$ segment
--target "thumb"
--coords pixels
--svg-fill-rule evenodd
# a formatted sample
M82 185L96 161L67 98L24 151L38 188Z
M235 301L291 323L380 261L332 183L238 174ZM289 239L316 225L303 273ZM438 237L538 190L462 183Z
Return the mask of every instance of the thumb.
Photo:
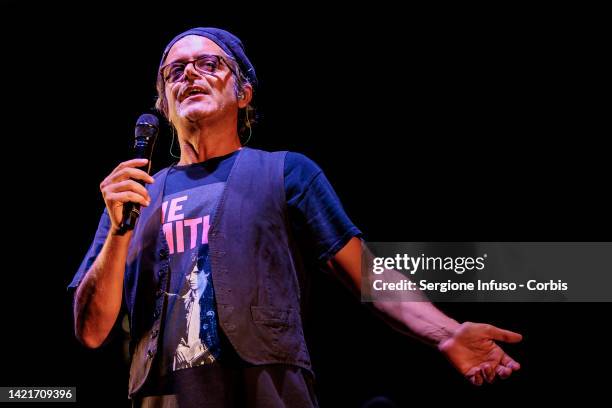
M522 335L518 333L503 329L501 329L491 325L488 325L487 333L492 339L508 343L519 343L522 339Z

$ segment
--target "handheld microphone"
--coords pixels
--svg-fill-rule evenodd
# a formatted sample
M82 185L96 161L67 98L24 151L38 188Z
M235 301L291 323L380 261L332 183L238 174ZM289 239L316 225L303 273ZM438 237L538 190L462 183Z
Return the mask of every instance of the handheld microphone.
M153 150L159 129L159 122L156 116L151 114L143 114L137 120L135 128L134 158L148 159L147 165L140 168L149 174L151 168L151 159ZM123 234L128 231L133 229L140 214L140 204L136 203L128 202L123 205L123 216L121 224L119 228L119 233ZM142 185L144 185L144 181L136 180Z

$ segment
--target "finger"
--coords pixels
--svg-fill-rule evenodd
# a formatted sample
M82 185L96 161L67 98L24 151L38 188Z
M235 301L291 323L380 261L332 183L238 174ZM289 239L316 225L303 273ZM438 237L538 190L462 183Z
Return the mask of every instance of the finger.
M109 193L108 196L109 200L123 203L130 202L136 203L140 204L144 206L148 206L149 202L142 196L130 191L125 191L127 192Z
M495 371L497 375L498 376L502 379L506 379L507 378L512 374L513 370L510 368L502 365L498 365Z
M464 374L465 378L469 381L474 385L478 386L482 384L483 383L482 374L479 366L476 367L474 367L469 370Z
M514 371L516 371L520 369L521 365L506 354L505 353L501 360L502 365L511 369Z
M516 343L522 341L522 335L518 333L503 329L501 329L491 325L488 325L487 333L492 339L504 342L511 343Z
M112 205L113 202L117 202L124 203L130 201L135 203L139 203L147 206L151 204L151 199L147 192L142 193L136 190L131 186L126 186L117 190L112 190L110 186L102 192L105 202ZM138 197L138 201L129 199L126 202L125 197L129 197Z
M106 177L105 182L108 184L115 182L121 181L132 178L132 179L141 180L144 182L151 184L154 182L154 178L144 171L140 169L134 168L124 168Z
M476 372L476 373L468 378L471 383L476 386L480 386L483 384L483 380L482 376L480 372Z
M104 191L106 193L120 192L127 191L131 191L143 196L145 199L150 200L149 194L146 188L140 184L135 181L131 180L126 180L124 181L107 186Z
M130 168L141 167L145 166L148 162L148 159L145 159L139 158L137 159L133 159L122 162L111 172L111 174L121 170L125 168Z
M121 163L115 167L107 177L105 180L106 182L106 179L111 179L118 173L127 168L132 168L143 167L148 163L148 159L133 159Z
M485 363L481 365L480 369L483 377L488 383L492 383L494 381L495 377L495 372L493 368L490 364Z
M156 180L146 172L141 169L137 168L124 168L116 173L111 179L121 180L125 179L130 178L141 180L148 183L152 183Z
M145 172L139 169L127 168L115 173L110 175L105 178L100 184L100 191L107 187L115 183L130 179L139 180L146 183L152 184L155 180Z

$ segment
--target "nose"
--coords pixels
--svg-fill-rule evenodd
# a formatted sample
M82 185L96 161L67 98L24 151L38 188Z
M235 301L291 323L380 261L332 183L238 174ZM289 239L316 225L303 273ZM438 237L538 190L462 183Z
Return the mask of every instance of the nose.
M201 77L200 73L195 69L195 63L193 62L189 62L185 67L184 71L184 75L189 79L192 80Z

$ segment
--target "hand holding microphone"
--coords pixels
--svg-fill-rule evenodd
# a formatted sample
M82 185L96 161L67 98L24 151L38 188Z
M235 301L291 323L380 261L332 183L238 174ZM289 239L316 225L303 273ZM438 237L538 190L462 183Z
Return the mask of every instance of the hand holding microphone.
M154 179L148 174L151 168L151 157L159 127L157 118L153 115L143 114L137 121L135 130L134 159L120 163L101 183L100 187L111 221L113 233L121 235L133 229L140 214L140 206L148 206L150 202L150 197L144 185L153 183Z

